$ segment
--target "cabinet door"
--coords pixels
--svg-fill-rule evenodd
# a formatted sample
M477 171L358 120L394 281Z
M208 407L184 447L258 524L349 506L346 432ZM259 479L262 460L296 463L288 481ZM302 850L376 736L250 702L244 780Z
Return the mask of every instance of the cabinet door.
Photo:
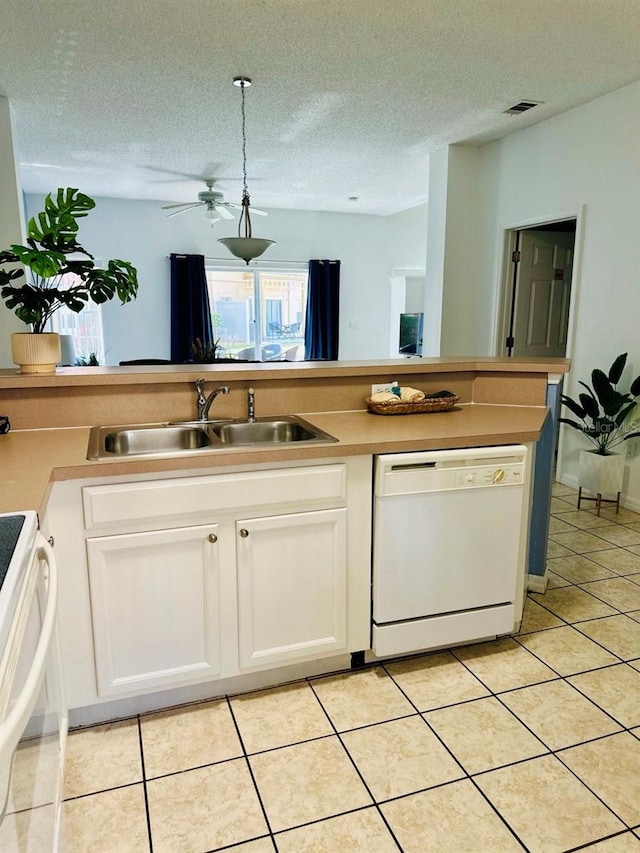
M346 609L347 587L346 558L346 508L253 519L236 522L240 664L241 668L252 668L264 665L305 659L346 650Z
M88 563L98 694L104 696L204 680L220 672L219 607L219 577L217 553L217 525L206 526L101 537L87 540Z

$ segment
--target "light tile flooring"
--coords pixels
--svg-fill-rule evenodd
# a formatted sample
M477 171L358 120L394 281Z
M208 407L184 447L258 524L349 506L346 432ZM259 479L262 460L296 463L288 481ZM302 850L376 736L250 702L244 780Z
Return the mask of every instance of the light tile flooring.
M166 711L73 732L69 738L66 789L66 827L69 851L191 853L227 849L241 853L368 853L446 851L482 853L549 853L581 849L603 853L640 852L640 514L606 508L599 519L591 507L576 511L573 491L557 485L553 497L549 556L550 582L546 595L529 595L521 633L517 636Z

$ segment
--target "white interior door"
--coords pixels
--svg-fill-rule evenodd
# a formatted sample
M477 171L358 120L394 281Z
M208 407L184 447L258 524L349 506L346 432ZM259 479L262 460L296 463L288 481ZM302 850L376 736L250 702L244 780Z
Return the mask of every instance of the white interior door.
M517 268L513 330L514 343L512 355L520 357L564 357L566 352L575 234L571 232L525 230L521 232L520 257Z

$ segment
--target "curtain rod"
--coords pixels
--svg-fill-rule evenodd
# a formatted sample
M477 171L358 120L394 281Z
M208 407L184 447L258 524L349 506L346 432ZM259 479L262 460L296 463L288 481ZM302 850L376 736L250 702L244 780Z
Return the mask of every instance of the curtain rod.
M260 260L256 259L252 263L256 265L263 264L267 264L280 265L287 264L299 266L307 266L310 261L270 260ZM245 263L241 258L221 258L208 256L204 256L205 261L214 261L226 264L232 264ZM173 253L177 257L184 258L189 256L187 254L177 253ZM332 264L339 263L339 260L329 260L328 263ZM328 262L321 258L320 263ZM169 254L167 258L172 257Z
M299 266L308 266L308 260L304 261L274 260L259 260L255 259L251 264L273 264L278 265L289 264ZM207 256L204 256L205 261L214 261L226 264L234 264L245 263L241 258L223 258ZM189 256L186 254L174 253L176 257L183 258ZM167 258L172 257L169 254Z

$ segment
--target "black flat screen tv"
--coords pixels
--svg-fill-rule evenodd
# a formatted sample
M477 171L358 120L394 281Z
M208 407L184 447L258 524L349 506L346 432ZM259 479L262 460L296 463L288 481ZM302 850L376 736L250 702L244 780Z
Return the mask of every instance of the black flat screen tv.
M424 313L400 313L399 336L399 355L416 355L421 356L423 347L423 329Z

